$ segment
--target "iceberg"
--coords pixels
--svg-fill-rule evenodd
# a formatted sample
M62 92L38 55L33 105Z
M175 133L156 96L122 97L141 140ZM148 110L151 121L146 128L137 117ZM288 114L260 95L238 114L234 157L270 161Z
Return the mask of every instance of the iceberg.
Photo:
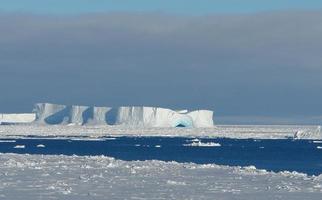
M112 109L109 107L93 107L93 122L96 124L102 124L107 123L106 118L107 113Z
M36 115L33 113L19 113L15 114L0 114L0 124L12 124L25 123L29 123L33 122L36 118Z
M192 121L193 121L194 127L213 127L214 122L213 121L213 111L207 110L196 110L198 111L193 111L189 113L187 113L188 117L189 115Z
M67 123L66 120L67 112L68 114L67 106L63 105L54 104L48 103L37 103L39 104L35 104L33 111L36 115L36 119L35 122L41 124L61 124L65 122Z
M115 125L137 127L172 127L203 128L212 127L214 126L213 119L213 111L207 110L198 110L190 112L187 110L181 110L177 111L165 108L154 107L136 106L108 107L82 106L74 105L70 106L47 103L37 103L33 110L36 116L35 123L46 124L60 124L83 125Z
M75 105L71 107L69 114L70 118L69 116L69 122L70 124L81 125L85 122L83 121L86 120L86 112L84 112L90 108L87 106L75 106Z
M201 110L190 112L175 111L170 109L154 107L119 107L118 112L116 124L121 125L135 126L152 127L186 127L191 128L196 127L198 128L213 127L214 123L213 122L213 112L206 110Z

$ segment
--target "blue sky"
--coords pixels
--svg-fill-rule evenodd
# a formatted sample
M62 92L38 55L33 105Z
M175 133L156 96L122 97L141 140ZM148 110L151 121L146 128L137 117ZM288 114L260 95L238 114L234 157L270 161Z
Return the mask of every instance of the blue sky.
M25 0L0 0L0 10L7 12L28 12L46 14L46 13L57 14L73 14L99 12L118 11L138 11L175 13L192 14L230 13L242 13L283 10L297 10L322 9L322 0L307 0L309 1L301 0Z
M108 106L139 105L169 107L175 109L210 109L215 111L215 118L217 123L296 123L322 123L322 55L322 1L276 0L265 1L259 0L171 0L120 0L116 1L96 0L11 0L6 1L0 0L0 112L30 112L34 103L45 102L68 104Z

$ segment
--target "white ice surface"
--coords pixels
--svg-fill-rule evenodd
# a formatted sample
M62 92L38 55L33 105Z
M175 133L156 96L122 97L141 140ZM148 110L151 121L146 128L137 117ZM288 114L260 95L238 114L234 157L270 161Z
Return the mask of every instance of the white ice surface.
M6 114L0 113L0 124L3 123L30 123L34 121L36 119L36 115L33 113L22 113L10 114Z
M15 143L17 141L15 140L0 140L0 143Z
M168 136L175 137L173 136L196 137L217 137L240 138L278 139L288 138L305 139L321 139L321 133L318 126L218 126L211 128L142 128L123 126L78 126L50 125L52 126L32 124L33 125L12 125L0 126L0 138L17 137L30 135L37 136L54 136L56 137L73 136L77 137L82 136L88 136L94 138L104 136Z
M17 145L12 148L21 149L25 148L25 145Z
M222 144L211 142L204 142L206 143L199 141L197 142L193 142L188 144L184 144L184 146L190 146L195 147L193 146L198 147L220 147L221 145Z
M213 111L207 110L198 110L190 112L186 110L182 111L176 111L165 108L153 107L137 106L115 107L116 108L106 107L80 106L76 105L71 106L46 103L37 103L32 111L36 113L36 118L35 122L39 124L62 124L81 125L85 124L98 125L122 125L140 127L175 127L179 125L183 125L187 127L214 127L213 118Z
M198 200L209 199L219 199L223 200L238 199L244 200L253 199L261 200L276 199L290 199L294 200L311 199L321 199L322 189L322 176L308 176L304 174L293 172L284 172L276 173L259 170L252 166L243 168L214 165L215 164L202 165L186 163L155 161L122 161L107 157L99 156L52 156L8 154L0 154L0 200L7 200L67 199L71 200L106 199L183 199L194 199Z
M81 125L85 122L84 121L83 113L88 109L90 108L87 106L72 106L69 112L70 112L69 115L70 116L69 119L69 123L72 124Z

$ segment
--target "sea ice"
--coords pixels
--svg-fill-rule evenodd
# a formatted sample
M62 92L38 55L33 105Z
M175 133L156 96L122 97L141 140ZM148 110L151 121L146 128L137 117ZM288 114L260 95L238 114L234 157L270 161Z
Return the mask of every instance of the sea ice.
M220 147L221 145L222 144L212 142L208 142L204 143L200 141L196 142L193 142L189 144L185 144L182 146L194 146L198 147L196 146L201 147Z
M309 176L305 174L293 172L284 172L276 173L257 169L253 166L243 167L231 167L212 164L204 164L166 162L153 160L147 161L123 161L103 156L64 156L8 154L0 154L0 200L25 200L58 199L81 200L93 199L97 200L110 199L158 199L162 200L175 199L209 200L218 199L227 200L234 199L249 200L247 199L266 200L285 199L300 200L305 199L320 200L322 191L322 176Z
M25 145L18 145L14 146L14 148L19 149L25 148Z
M0 143L15 143L17 141L15 140L0 140Z
M304 133L300 139L313 139L316 141L322 139L322 135L320 132L316 132L316 126L299 126L295 125L289 126L271 126L267 125L263 126L255 125L241 126L233 125L217 125L216 127L208 128L179 128L147 127L112 126L91 125L83 126L76 125L72 126L56 125L50 126L39 124L29 124L27 125L16 125L0 126L0 137L5 138L9 137L12 139L28 136L35 136L68 137L90 137L94 138L107 137L134 136L151 136L192 137L188 142L199 141L199 138L207 137L208 138L214 138L221 137L247 139L245 138L262 139L287 139L294 138L294 133L299 130Z

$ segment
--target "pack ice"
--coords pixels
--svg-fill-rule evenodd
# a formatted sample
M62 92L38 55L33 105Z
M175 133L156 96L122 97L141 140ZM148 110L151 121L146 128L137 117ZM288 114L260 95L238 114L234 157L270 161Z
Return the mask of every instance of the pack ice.
M86 125L90 124L97 125L119 125L145 127L198 127L213 127L213 111L207 110L198 110L190 112L186 110L176 111L167 108L151 107L138 106L122 107L107 107L85 106L74 105L70 106L47 103L37 103L32 111L35 113L35 119L34 123L43 124L67 124Z

